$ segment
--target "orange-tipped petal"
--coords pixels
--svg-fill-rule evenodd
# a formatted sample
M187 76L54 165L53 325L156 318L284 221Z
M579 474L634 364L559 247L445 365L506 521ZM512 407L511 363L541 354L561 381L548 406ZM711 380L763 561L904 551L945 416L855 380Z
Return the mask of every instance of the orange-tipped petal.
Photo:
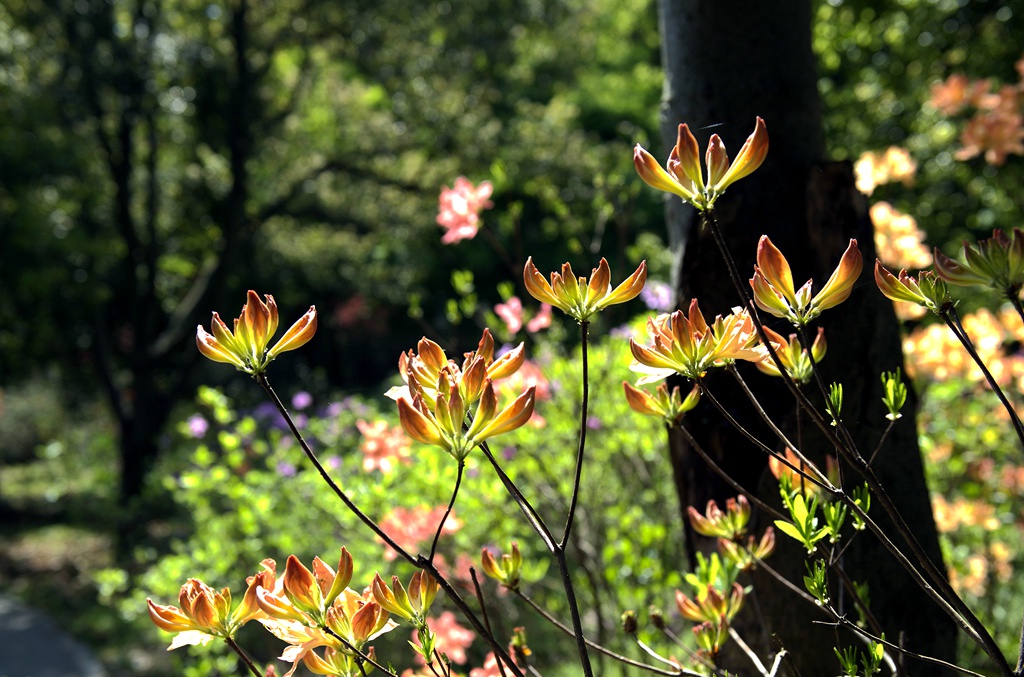
M212 361L231 364L240 369L245 369L245 363L240 359L236 353L231 350L224 347L214 336L210 334L200 325L197 326L196 342L200 353Z
M710 139L706 155L706 162L708 169L708 185L717 190L724 189L724 186L719 187L719 183L729 168L729 160L724 143L717 134L713 134Z
M426 414L404 398L397 401L400 423L407 435L413 439L424 444L445 447L446 445L435 420ZM416 395L413 400L422 402L422 396Z
M629 301L635 298L640 294L644 287L646 282L647 274L646 262L643 260L634 273L607 295L601 306L602 308L610 305L622 303Z
M566 310L565 304L555 295L551 285L538 270L532 261L532 257L529 257L524 268L524 283L528 292L535 298L543 303L547 303L564 311Z
M762 235L758 244L756 258L757 264L765 280L770 284L789 301L790 305L795 305L795 291L791 269L785 257L766 235Z
M641 179L653 188L674 194L686 201L691 202L698 197L696 193L681 184L659 165L655 158L638 144L634 150L634 165Z
M732 162L728 170L717 184L711 184L717 192L722 192L730 184L741 179L755 171L763 163L768 151L769 142L765 124L762 118L757 117L754 131L748 138Z
M824 310L835 306L846 300L849 296L862 271L862 258L855 239L851 239L847 249L844 253L836 269L823 288L814 298L811 303L819 310Z
M681 184L684 183L680 177L684 177L692 183L693 193L698 194L704 190L704 184L700 162L700 156L699 147L696 139L689 129L686 123L678 125L677 142L670 155L667 168Z
M507 407L473 437L477 442L512 431L526 424L534 412L536 386L532 386L515 400L512 404Z
M299 348L308 342L316 332L318 324L315 306L311 306L308 310L300 319L296 321L268 353L268 359L272 359L281 353Z

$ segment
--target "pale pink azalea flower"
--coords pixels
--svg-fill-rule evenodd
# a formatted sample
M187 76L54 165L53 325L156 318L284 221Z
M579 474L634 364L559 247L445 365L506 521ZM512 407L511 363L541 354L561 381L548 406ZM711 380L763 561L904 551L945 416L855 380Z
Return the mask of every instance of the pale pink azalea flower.
M442 505L431 509L422 506L412 509L397 507L388 512L379 522L379 527L399 545L407 550L415 550L424 545L428 546L433 539L447 506ZM453 510L448 516L441 530L442 535L455 533L462 527L462 522L456 518ZM385 560L390 562L397 558L397 554L388 546L384 553Z
M513 296L505 303L500 303L494 306L494 311L505 323L509 333L513 335L517 334L523 325L523 308L520 298Z
M980 107L985 103L991 86L990 79L972 81L962 74L952 74L944 81L932 85L930 101L931 105L946 115L954 115L967 106Z
M552 320L552 308L550 304L545 303L541 305L541 310L527 323L526 327L527 333L536 333L546 328L550 327Z
M503 673L493 652L486 656L483 666L479 668L474 668L469 672L469 677L503 677Z
M475 187L465 176L458 176L455 181L453 188L443 187L439 199L439 213L435 221L447 231L442 238L443 244L452 244L465 239L472 239L478 231L480 220L479 213L494 206L489 199L493 191L493 184L485 180Z
M460 625L452 611L444 611L437 618L428 617L426 622L431 631L435 634L437 651L448 656L451 662L458 665L464 665L467 661L466 649L471 645L476 636L474 632ZM418 632L412 631L412 641L415 645L420 646ZM417 664L425 665L425 660L418 652L415 657Z
M962 148L953 155L959 160L966 160L984 153L985 161L997 167L1004 164L1009 154L1024 155L1024 117L1018 112L1009 111L1005 106L998 106L990 112L977 114L968 121L961 135Z
M411 462L409 455L411 444L401 427L390 427L386 420L378 420L371 423L361 419L355 423L363 438L360 448L364 456L362 466L364 471L370 472L377 468L384 474L390 473L398 463L407 464Z

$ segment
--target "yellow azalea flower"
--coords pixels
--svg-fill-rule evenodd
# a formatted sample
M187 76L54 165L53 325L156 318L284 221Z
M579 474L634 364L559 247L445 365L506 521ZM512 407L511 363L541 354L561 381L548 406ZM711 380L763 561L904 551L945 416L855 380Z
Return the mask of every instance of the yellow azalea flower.
M788 340L770 328L765 327L765 331L773 345L777 356L788 374L797 384L804 384L810 381L813 376L813 365L821 361L827 351L827 344L824 337L824 329L820 327L811 348L810 357L800 343L796 334L791 334ZM782 376L773 358L762 345L763 359L756 363L757 368L764 373L774 376Z
M733 313L725 317L717 316L713 324L708 326L698 307L697 300L693 298L687 314L680 310L673 313L648 319L648 329L653 341L651 346L642 346L630 338L630 348L634 359L630 366L630 370L644 375L637 382L637 386L658 381L674 373L678 373L692 380L698 380L710 368L724 365L737 359L752 360L761 359L756 349L757 338L753 322L746 310L734 309Z
M937 314L949 308L953 303L945 281L930 271L924 271L919 274L917 279L909 275L905 269L900 271L899 276L894 275L884 267L880 261L876 259L874 274L876 283L882 294L895 302L909 302L930 310Z
M946 282L960 286L989 286L1011 298L1016 298L1024 284L1024 231L1015 228L1011 236L1000 230L995 230L991 238L979 240L973 248L966 241L963 246L964 262L959 264L936 248L934 252L935 272Z
M762 235L757 248L757 263L754 274L750 281L755 301L759 308L777 317L786 319L796 326L802 326L813 320L823 311L841 303L848 298L862 270L862 258L855 239L851 240L836 269L819 293L812 297L812 284L810 280L798 290L794 289L792 273L787 260L766 235Z
M217 592L198 579L190 579L180 589L177 607L168 605L160 605L147 598L148 611L152 622L160 628L177 634L168 650L188 645L205 644L215 637L233 638L238 629L250 620L266 617L257 604L257 591L261 586L274 585L273 560L265 560L264 565L265 569L248 579L248 587L241 603L232 611L230 590L225 588Z
M711 136L705 158L709 177L705 184L701 169L698 144L687 124L679 124L677 141L664 168L660 167L654 157L638 144L634 150L634 165L641 178L649 185L658 190L675 194L699 210L709 209L728 186L753 172L763 163L768 151L768 137L764 121L757 116L754 131L747 139L734 160L730 163L724 144L716 133Z
M643 390L633 387L628 382L623 382L626 399L631 409L638 413L659 418L669 425L673 425L680 420L685 413L696 406L700 398L699 386L695 385L684 399L681 394L681 390L677 385L669 392L667 384L663 383L658 385L653 395Z
M407 591L397 576L392 576L392 586L388 587L380 575L376 573L370 588L374 600L383 609L410 622L418 628L425 627L429 610L440 588L436 580L429 574L420 570L413 574Z
M278 310L272 295L265 295L266 301L261 300L256 292L249 290L246 303L243 307L239 318L234 319L234 332L230 330L215 311L211 321L211 333L206 331L200 324L197 328L197 346L202 354L213 361L231 364L238 369L254 376L264 372L268 364L281 353L299 348L311 339L317 328L317 318L315 306L311 307L285 334L274 346L268 349L268 343L278 328Z
M497 580L510 589L516 590L520 582L523 559L517 543L512 541L510 554L502 554L499 562L487 548L483 548L481 556L483 570L486 575Z
M528 292L536 299L559 309L579 322L587 322L595 314L608 306L632 300L641 292L646 281L646 263L642 262L635 272L612 291L610 269L606 260L602 258L597 268L592 270L589 282L586 277L576 277L569 263L562 264L561 273L551 273L550 284L538 270L530 257L524 269L524 281Z

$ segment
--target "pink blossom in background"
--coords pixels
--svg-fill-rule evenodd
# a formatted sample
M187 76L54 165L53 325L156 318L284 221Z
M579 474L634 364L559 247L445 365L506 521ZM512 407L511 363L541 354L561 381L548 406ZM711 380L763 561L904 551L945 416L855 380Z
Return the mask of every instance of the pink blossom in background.
M484 181L475 187L465 176L460 176L455 179L454 188L442 187L439 202L439 213L435 221L447 231L442 238L443 244L452 244L464 239L472 239L478 231L480 222L479 213L494 206L489 199L493 191L492 182Z
M487 656L482 667L478 668L474 668L469 672L469 677L503 677L503 673L493 652L487 654Z
M399 545L406 549L414 552L422 546L429 546L447 507L445 504L431 509L422 506L412 509L397 507L388 512L379 522L379 527ZM462 522L456 518L453 510L448 516L441 531L442 535L455 533L462 527ZM390 547L386 547L384 557L386 561L392 561L398 556Z
M445 611L436 618L432 617L427 617L427 624L436 637L436 648L438 652L446 654L452 663L462 665L467 662L466 650L472 643L476 636L474 632L460 625L452 611ZM420 646L417 630L412 632L412 641L415 645ZM417 664L424 665L425 661L421 655L416 654L415 659Z
M505 303L496 304L493 311L504 321L509 332L514 336L522 328L523 322L523 308L520 298L513 296Z
M383 473L387 474L394 468L397 463L409 464L411 460L408 456L411 446L409 439L400 427L389 427L386 420L378 420L371 423L361 419L355 423L363 438L360 448L363 454L363 471L370 472L377 468Z
M980 107L988 103L987 98L992 82L988 79L972 81L962 74L953 74L944 81L932 85L930 103L941 112L947 115L954 115L967 106Z
M962 148L955 152L954 157L959 160L966 160L983 153L986 161L990 164L1000 166L1005 162L1008 154L1024 155L1024 117L1018 112L1011 110L1004 106L999 106L989 112L977 114L968 121L961 135Z
M536 333L541 330L550 327L552 319L552 308L550 304L543 303L541 309L526 325L527 332L532 333Z

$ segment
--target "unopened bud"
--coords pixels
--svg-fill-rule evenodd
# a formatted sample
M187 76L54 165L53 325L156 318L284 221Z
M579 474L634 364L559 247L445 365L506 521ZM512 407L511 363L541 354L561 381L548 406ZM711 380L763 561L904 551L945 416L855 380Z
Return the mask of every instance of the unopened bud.
M662 609L656 606L652 605L649 608L649 618L651 625L660 630L664 629L666 626L664 615Z
M631 610L626 610L621 616L621 620L623 631L630 635L634 635L636 633L638 626L637 617L635 611Z

